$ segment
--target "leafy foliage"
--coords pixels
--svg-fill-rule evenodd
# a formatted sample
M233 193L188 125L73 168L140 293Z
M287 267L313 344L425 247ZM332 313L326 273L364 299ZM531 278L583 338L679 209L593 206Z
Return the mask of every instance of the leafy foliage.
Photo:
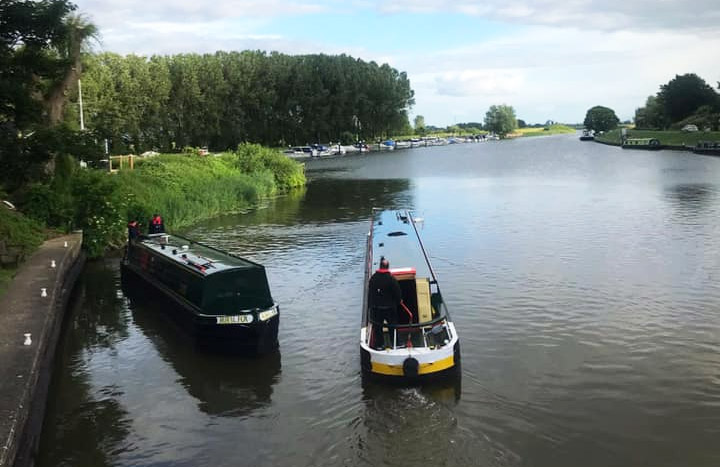
M635 123L637 128L644 129L657 129L680 128L686 124L694 124L701 128L709 128L716 131L720 123L720 95L702 79L694 74L677 75L666 84L662 85L656 96L649 96L644 107L638 108L635 114Z
M31 252L41 244L44 238L44 234L42 229L37 223L18 212L12 211L0 206L0 238L8 246L18 246L23 254L27 254Z
M150 149L172 151L187 146L205 146L213 150L229 150L244 142L253 142L277 147L293 144L348 139L370 139L390 133L405 131L409 124L407 113L414 100L407 75L385 64L380 65L347 56L307 55L298 56L250 51L149 57L124 56L108 53L87 57L83 79L83 99L86 109L86 123L111 141L110 149L112 153L142 152Z
M587 129L596 131L594 132L607 131L616 128L620 121L612 109L602 106L595 106L588 110L584 121L584 125Z
M512 106L504 105L492 105L487 112L485 118L485 129L486 129L503 137L517 128L517 121L515 112Z
M695 74L689 73L690 74L678 75L666 84L661 86L661 90L658 94L658 99L662 102L666 114L671 122L676 122L688 117L701 107L707 105L716 109L720 106L720 98L713 88Z

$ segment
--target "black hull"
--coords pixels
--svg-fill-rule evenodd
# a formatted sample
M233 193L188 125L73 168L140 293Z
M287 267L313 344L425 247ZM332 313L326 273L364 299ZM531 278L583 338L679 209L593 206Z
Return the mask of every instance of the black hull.
M720 149L693 149L693 153L702 155L715 156L720 156Z
M665 145L624 145L623 144L622 149L644 150L658 150L665 149Z
M164 302L159 307L161 311L176 322L189 334L193 337L199 346L227 352L235 352L256 355L270 353L278 349L279 314L265 322L258 322L251 324L217 324L215 317L202 316L197 309L186 304L182 298L143 273L137 271L123 261L121 265L121 281L125 292L136 298L143 298L155 301L159 298Z

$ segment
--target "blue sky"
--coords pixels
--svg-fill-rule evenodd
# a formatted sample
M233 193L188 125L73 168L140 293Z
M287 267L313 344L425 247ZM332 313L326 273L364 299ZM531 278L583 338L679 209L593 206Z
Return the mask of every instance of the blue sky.
M417 99L410 115L424 115L426 123L440 126L469 121L482 121L490 104L512 104L518 117L530 122L581 122L590 106L603 105L613 108L621 119L630 119L645 99L677 74L695 72L715 87L720 79L720 1L712 0L523 0L450 1L446 0L401 0L386 2L375 0L314 0L302 1L278 0L75 0L80 10L99 26L102 35L97 50L144 55L255 49L295 54L318 53L349 55L388 64L408 74Z

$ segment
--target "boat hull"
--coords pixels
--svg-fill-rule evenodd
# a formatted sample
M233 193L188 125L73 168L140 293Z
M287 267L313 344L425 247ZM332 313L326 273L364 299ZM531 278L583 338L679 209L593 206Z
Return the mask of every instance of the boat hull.
M210 347L225 351L231 351L252 354L265 354L277 350L278 346L279 314L279 307L275 305L276 315L266 321L256 321L251 324L218 324L218 316L205 314L199 309L186 301L183 297L166 287L155 279L127 262L123 261L121 265L121 281L125 291L137 298L153 299L153 303L162 302L158 308L162 312L177 323L202 346Z
M366 344L367 327L361 330L361 368L365 375L388 381L393 381L410 384L452 377L460 375L460 366L461 360L460 345L453 323L448 323L454 337L452 341L440 348L436 349L419 348L378 350L370 347Z

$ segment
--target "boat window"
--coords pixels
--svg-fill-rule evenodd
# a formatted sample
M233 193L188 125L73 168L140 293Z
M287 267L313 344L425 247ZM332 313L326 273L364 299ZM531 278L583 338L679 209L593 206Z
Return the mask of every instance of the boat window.
M400 231L395 231L387 234L388 236L393 237L399 236L403 236L407 235L407 233Z

